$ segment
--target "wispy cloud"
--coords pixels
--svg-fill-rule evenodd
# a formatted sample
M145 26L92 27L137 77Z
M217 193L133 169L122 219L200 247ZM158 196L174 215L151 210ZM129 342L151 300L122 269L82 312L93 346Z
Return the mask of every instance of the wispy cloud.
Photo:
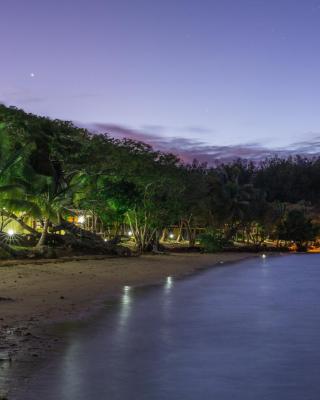
M311 138L310 139L293 143L290 147L291 151L296 152L300 152L308 154L316 154L320 153L320 134L318 133L310 133L307 135Z
M312 139L293 143L289 146L276 148L269 148L258 143L249 143L223 146L219 145L210 145L202 141L193 138L169 137L165 137L161 136L162 128L155 129L149 134L144 132L119 125L111 124L95 123L91 127L94 131L107 133L111 136L117 138L128 138L148 143L156 149L162 151L171 152L177 155L185 162L192 162L195 158L200 162L206 162L210 165L220 162L228 162L240 158L252 160L257 162L266 158L277 155L283 157L299 154L303 156L307 156L320 154L320 135L315 134L309 135Z

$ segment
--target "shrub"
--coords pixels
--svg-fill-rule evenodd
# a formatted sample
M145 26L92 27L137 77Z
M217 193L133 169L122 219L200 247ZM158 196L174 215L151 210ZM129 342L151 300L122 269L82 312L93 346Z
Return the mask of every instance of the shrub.
M204 252L209 253L213 253L221 251L226 246L230 244L223 236L220 232L219 232L215 230L200 235L199 238L200 245L203 251Z

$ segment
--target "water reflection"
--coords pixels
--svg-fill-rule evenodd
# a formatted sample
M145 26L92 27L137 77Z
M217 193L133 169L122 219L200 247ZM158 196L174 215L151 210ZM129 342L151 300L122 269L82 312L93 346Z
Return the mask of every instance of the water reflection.
M170 292L171 288L172 290L173 284L173 278L170 276L169 275L166 279L165 285L164 287L166 292Z
M85 379L83 372L83 365L74 361L79 357L79 353L81 349L81 344L76 336L72 343L68 347L64 357L64 362L61 369L61 379L62 383L61 388L61 399L75 399L79 390L79 386L81 390L81 388Z
M75 400L101 399L124 400L194 400L198 399L239 400L254 400L261 399L284 400L318 399L320 391L319 371L320 361L318 356L320 323L319 303L320 255L305 255L301 256L255 258L232 267L216 268L187 279L176 281L169 275L158 288L138 290L127 286L123 287L119 302L112 308L84 334L75 333L66 358L61 357L47 371L40 371L27 396L23 393L18 399Z
M129 286L124 286L123 289L123 293L122 293L120 306L119 317L118 321L119 333L125 329L126 327L127 322L130 315L131 306L132 302L132 288Z
M123 291L122 300L121 300L123 305L124 303L125 305L130 304L131 300L130 294L131 288L130 286L124 286Z
M261 257L261 264L263 268L263 272L264 276L268 273L267 268L264 267L268 267L270 263L270 256L269 258L266 254L262 254Z

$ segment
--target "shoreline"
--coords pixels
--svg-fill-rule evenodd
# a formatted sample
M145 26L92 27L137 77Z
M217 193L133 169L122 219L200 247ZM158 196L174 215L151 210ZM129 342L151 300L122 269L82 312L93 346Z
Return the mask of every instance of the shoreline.
M62 338L52 333L52 329L55 324L63 322L85 320L99 311L102 307L104 301L120 295L124 286L142 287L161 283L168 276L178 279L212 267L239 262L249 258L257 257L260 253L230 253L203 254L196 253L173 253L162 255L145 255L140 257L118 258L96 256L88 257L77 257L71 260L48 260L26 261L9 263L0 263L0 396L8 396L8 386L16 385L19 378L15 373L21 367L33 367L41 362L49 361L54 352L59 350L63 342Z

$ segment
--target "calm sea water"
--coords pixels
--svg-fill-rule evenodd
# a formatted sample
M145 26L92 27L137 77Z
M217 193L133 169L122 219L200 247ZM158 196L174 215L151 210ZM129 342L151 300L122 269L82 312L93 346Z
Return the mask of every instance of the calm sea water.
M12 398L27 400L35 399L56 400L199 400L206 399L229 400L233 399L254 400L304 400L320 398L320 255L293 255L253 259L237 264L215 268L177 282L169 276L161 286L145 289L124 288L120 301L113 304L107 304L101 317L84 327L67 331L68 343L63 353L35 374L31 381Z

